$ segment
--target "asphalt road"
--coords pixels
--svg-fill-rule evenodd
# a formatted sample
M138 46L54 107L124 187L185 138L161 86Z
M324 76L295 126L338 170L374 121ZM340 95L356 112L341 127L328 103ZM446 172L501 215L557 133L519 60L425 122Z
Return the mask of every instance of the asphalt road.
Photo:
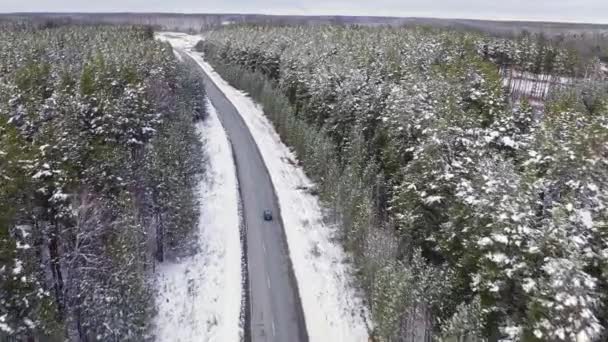
M290 263L288 249L278 203L273 184L263 159L249 130L238 111L204 71L200 68L209 99L215 107L221 122L230 139L233 148L244 213L244 220L247 230L247 253L250 299L250 324L252 341L274 341L289 342L308 341L303 314L298 295L297 286ZM264 209L270 209L273 214L273 221L264 221L263 216Z

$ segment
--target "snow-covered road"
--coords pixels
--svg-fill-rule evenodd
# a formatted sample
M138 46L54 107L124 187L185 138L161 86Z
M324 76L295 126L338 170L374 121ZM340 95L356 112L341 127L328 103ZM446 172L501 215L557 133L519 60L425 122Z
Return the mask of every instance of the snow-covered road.
M311 182L296 162L296 156L281 141L279 136L268 119L264 116L262 108L244 93L228 85L198 53L192 51L192 47L199 41L201 37L177 33L161 33L158 38L168 41L176 48L184 51L195 60L237 109L255 140L269 172L278 197L291 259L305 317L308 336L311 341L324 341L343 342L367 341L370 321L368 311L353 285L352 269L347 260L346 254L335 238L337 234L336 228L324 225L322 208L318 198L303 190L312 186Z
M247 331L252 342L308 342L306 325L298 293L298 287L291 264L279 202L269 173L255 141L241 115L214 82L205 73L201 72L208 97L217 110L221 122L231 142L236 168L243 210L242 223L246 229L246 247L249 303ZM261 214L266 210L271 210L275 219L266 221ZM183 60L198 69L197 64L185 54Z
M159 342L196 342L200 341L237 342L242 338L242 328L239 321L241 306L241 249L239 231L238 191L236 175L229 142L217 116L215 109L208 103L209 116L203 123L199 123L198 130L204 142L205 154L208 158L205 177L199 184L200 206L200 216L198 241L200 250L196 255L175 261L168 261L158 266L156 282L157 295L156 299L157 315L154 320L154 334Z

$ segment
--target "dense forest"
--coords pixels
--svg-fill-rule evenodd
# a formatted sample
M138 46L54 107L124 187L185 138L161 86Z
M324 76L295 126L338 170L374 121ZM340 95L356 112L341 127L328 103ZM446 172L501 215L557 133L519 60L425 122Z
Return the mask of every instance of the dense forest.
M152 276L156 262L175 254L178 247L189 240L197 223L198 206L194 188L202 171L200 141L193 122L205 115L203 86L197 75L178 63L169 45L155 41L151 30L137 27L71 26L35 27L30 24L9 24L0 28L0 339L23 340L31 338L44 341L143 341L149 333L150 317L153 313Z
M579 55L557 44L528 34L516 39L497 39L480 34L421 28L273 27L239 26L209 31L196 47L224 78L259 101L285 142L291 146L309 175L318 183L318 191L340 226L342 242L355 258L357 274L372 312L375 339L385 341L459 340L550 341L606 341L608 324L608 89L601 61L595 59L581 67ZM557 87L548 93L541 107L532 108L524 96L514 102L505 86L505 69L576 79L567 87Z

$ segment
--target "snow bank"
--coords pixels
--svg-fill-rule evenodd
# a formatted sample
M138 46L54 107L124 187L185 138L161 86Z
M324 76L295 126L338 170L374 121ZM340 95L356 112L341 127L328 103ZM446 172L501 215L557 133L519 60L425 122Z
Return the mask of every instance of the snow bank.
M241 250L239 230L238 195L236 175L230 145L213 107L208 102L209 118L198 126L200 135L205 141L204 149L208 160L205 177L199 184L200 203L199 242L200 252L196 255L173 262L166 262L158 266L156 282L157 295L156 302L158 313L154 321L154 334L159 341L181 342L192 341L240 341L242 330L240 326L241 284Z
M368 312L352 285L351 269L346 262L346 255L339 243L334 242L335 228L324 225L322 211L318 198L298 189L312 186L311 181L307 178L302 169L294 165L296 157L281 141L273 126L264 115L262 109L245 94L228 85L198 53L192 52L191 48L201 37L185 35L181 37L165 37L176 48L184 49L211 77L237 109L244 119L258 146L269 171L278 196L286 232L287 240L302 303L309 337L311 341L368 341Z

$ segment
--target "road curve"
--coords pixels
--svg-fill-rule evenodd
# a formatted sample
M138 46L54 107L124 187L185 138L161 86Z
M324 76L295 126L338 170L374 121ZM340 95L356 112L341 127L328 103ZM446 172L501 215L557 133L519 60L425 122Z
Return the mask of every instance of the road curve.
M246 228L248 273L249 277L250 319L251 338L253 342L263 341L292 342L304 342L308 341L304 317L299 298L297 286L290 262L285 234L277 198L270 176L257 146L246 124L234 106L202 68L198 68L204 80L207 94L217 112L221 122L231 142L235 159L238 179L244 212L243 218ZM262 212L266 209L271 209L274 217L273 221L264 221ZM187 53L180 51L181 55L189 57Z

